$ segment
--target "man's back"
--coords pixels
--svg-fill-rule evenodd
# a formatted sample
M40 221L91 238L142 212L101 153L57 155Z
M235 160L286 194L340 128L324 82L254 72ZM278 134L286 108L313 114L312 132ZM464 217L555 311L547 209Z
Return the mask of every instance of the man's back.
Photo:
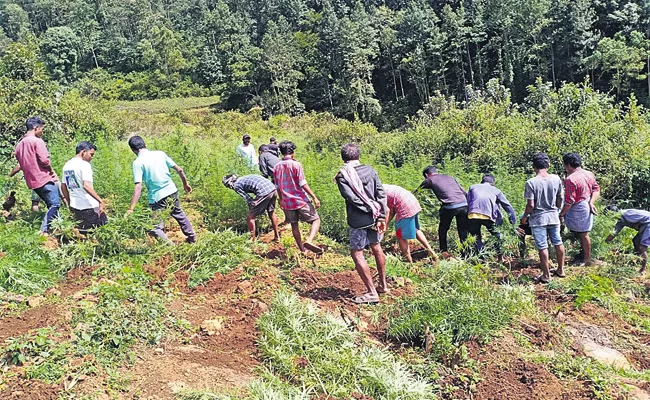
M54 182L57 180L49 168L50 163L49 158L49 154L43 140L33 135L29 135L24 137L17 145L15 151L15 155L22 170L25 178L26 183L29 189L35 189L43 186L49 182Z
M300 208L310 202L307 195L302 187L307 183L302 165L297 161L290 158L285 158L278 163L273 169L274 182L281 198L281 207L285 210L295 210Z
M134 182L137 183L143 182L148 190L148 195L149 203L153 204L178 191L172 179L169 169L177 164L162 151L152 151L145 149L141 149L136 159L133 163L133 168Z
M428 177L421 186L428 189L432 190L440 202L445 206L467 203L466 193L457 181L452 176L441 174L435 174Z
M273 178L273 168L281 161L278 157L270 151L266 151L260 155L259 160L259 168L262 175L266 178Z
M396 220L412 217L421 211L421 207L416 197L409 191L397 185L384 184L383 187L386 194L387 204L388 208L395 211Z
M353 228L361 228L373 225L375 222L372 209L367 206L354 192L349 182L347 182L340 172L335 177L340 192L346 200L346 210L348 225ZM370 166L362 164L354 167L355 170L363 186L363 189L367 197L371 200L381 204L380 217L385 219L385 211L384 206L386 203L386 196L383 187L375 170Z
M257 197L262 197L268 195L276 190L275 186L268 180L259 175L248 175L238 179L234 186L234 190L248 200L250 199L244 194L253 194Z
M545 177L535 177L530 179L526 182L524 195L525 199L534 201L534 208L530 215L529 222L531 227L537 226L556 225L560 224L558 209L558 202L561 201L562 187L562 182L558 175L551 174Z
M93 172L90 163L75 156L64 165L62 178L70 194L70 207L79 210L84 210L99 207L99 202L87 193L83 185L83 181L93 182Z
M485 215L498 224L501 224L502 216L500 208L503 207L509 214L511 223L515 224L516 216L513 208L503 193L496 187L488 183L479 183L471 186L468 192L468 213L473 214L475 213Z

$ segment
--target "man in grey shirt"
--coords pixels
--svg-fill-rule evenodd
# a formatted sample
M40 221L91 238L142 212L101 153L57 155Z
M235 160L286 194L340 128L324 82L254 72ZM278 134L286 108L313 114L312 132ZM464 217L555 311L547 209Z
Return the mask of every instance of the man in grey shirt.
M548 239L556 249L558 266L552 273L558 277L564 277L564 259L565 251L560 233L560 224L559 211L562 205L562 182L559 176L547 173L550 163L549 157L543 153L539 153L533 157L533 166L536 176L526 182L524 196L527 202L522 223L530 226L536 247L539 252L542 275L536 278L537 283L546 283L550 282Z

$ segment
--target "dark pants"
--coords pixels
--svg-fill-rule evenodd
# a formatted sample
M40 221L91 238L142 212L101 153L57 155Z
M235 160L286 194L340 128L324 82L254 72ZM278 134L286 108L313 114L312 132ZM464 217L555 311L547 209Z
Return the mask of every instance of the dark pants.
M459 237L461 242L464 243L467 238L468 232L468 217L467 219L468 206L453 209L441 208L439 212L440 221L438 231L440 246L440 250L444 252L448 251L447 234L450 228L453 219L456 218L456 223Z
M60 198L59 191L55 183L50 182L41 187L33 190L45 203L48 209L45 215L40 228L41 232L47 232L51 229L51 221L59 216L60 202Z
M164 221L161 217L159 211L171 208L171 215L178 223L188 242L192 242L196 241L196 236L193 230L191 223L181 208L177 192L164 198L157 202L149 205L154 212L153 218L158 221L154 226L152 233L155 236L167 242L171 242L164 232Z
M91 209L78 210L71 207L71 212L77 222L77 227L82 234L86 234L91 229L99 227L104 225L108 223L108 220L106 214L99 211L99 209L89 208Z
M501 235L497 230L494 221L489 220L475 219L469 219L469 223L468 228L469 234L476 238L476 249L479 253L483 249L484 245L482 241L482 235L481 231L483 226L485 226L490 234L498 239L496 247L497 252L498 256L502 254L502 239Z

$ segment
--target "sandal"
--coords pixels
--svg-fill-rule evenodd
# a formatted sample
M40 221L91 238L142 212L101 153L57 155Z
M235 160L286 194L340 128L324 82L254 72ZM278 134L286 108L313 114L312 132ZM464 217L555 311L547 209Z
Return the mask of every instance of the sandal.
M379 297L371 294L372 293L366 293L362 295L355 297L352 301L357 304L375 304L379 303Z
M303 245L305 248L309 250L318 255L320 255L323 253L323 249L312 244L313 243L305 242Z
M550 279L544 279L542 274L538 276L533 278L533 280L535 283L542 284L546 284L550 283Z
M551 269L549 272L554 276L560 278L565 278L566 276L566 274L563 274L561 275L557 273L557 269Z

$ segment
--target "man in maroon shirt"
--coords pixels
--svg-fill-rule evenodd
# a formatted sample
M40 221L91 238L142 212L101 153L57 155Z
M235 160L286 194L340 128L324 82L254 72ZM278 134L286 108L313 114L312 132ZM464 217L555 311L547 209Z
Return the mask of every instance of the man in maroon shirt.
M15 149L15 155L18 161L18 165L10 172L10 178L22 170L28 188L33 190L45 203L48 209L41 225L41 233L46 234L50 229L52 220L59 216L60 197L58 188L56 184L59 180L51 165L49 155L45 143L41 138L44 128L45 123L40 117L32 117L27 120L26 125L27 131Z

